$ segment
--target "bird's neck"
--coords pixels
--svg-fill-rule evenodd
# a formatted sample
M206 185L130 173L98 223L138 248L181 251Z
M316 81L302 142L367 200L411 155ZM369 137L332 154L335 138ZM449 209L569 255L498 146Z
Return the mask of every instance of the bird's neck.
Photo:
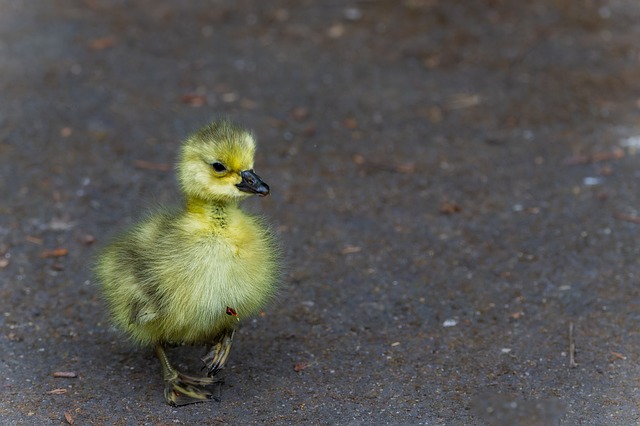
M194 197L187 199L186 206L186 211L193 215L200 216L203 220L218 222L223 224L226 220L229 210L233 209L237 207L237 203L229 202L206 200Z

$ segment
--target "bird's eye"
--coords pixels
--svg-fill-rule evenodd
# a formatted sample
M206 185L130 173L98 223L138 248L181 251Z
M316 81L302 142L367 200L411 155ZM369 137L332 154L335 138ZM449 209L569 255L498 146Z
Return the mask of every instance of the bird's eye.
M226 171L226 167L222 163L218 162L215 162L211 165L214 170L215 171L219 173Z

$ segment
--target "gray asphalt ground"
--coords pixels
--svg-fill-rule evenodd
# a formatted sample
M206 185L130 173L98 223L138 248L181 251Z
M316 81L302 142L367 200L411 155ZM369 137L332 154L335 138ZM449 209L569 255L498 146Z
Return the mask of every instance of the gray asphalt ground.
M0 424L99 424L556 425L636 425L640 420L639 248L640 220L640 3L629 0L491 0L464 2L438 0L372 1L23 1L1 0L0 5L0 325ZM181 139L215 117L226 116L254 130L259 144L255 170L273 187L271 197L247 201L247 209L267 216L280 237L287 264L279 296L260 316L243 322L235 340L219 401L172 409L163 400L160 367L150 350L135 348L110 325L90 268L99 247L154 205L181 202L172 168ZM178 348L170 353L181 368L196 369L204 348ZM74 372L76 377L53 377L60 372Z

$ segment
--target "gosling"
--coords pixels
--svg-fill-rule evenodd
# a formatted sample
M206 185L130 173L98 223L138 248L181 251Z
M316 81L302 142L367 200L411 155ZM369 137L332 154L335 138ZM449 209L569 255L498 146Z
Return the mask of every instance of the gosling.
M247 214L238 207L239 202L253 194L264 196L269 194L269 186L253 171L255 143L250 133L226 120L220 120L206 126L187 139L182 146L178 166L178 179L185 198L184 208L177 210L163 210L149 216L110 243L99 256L96 270L113 322L137 343L154 348L162 366L165 399L169 405L180 406L214 398L211 385L220 383L214 376L224 366L228 358L238 320L259 312L274 293L279 270L278 250L271 231L260 218ZM198 377L181 373L172 366L165 351L167 345L212 345L202 360L208 372L206 377Z

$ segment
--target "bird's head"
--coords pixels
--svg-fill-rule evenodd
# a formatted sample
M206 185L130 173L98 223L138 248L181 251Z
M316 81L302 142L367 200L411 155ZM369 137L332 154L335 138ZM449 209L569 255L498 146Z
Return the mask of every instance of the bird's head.
M253 170L255 147L254 139L250 133L227 120L219 120L206 126L187 139L183 145L178 166L178 176L181 187L187 197L193 197L209 201L227 202L237 200L253 194L264 196L269 194L269 187Z

